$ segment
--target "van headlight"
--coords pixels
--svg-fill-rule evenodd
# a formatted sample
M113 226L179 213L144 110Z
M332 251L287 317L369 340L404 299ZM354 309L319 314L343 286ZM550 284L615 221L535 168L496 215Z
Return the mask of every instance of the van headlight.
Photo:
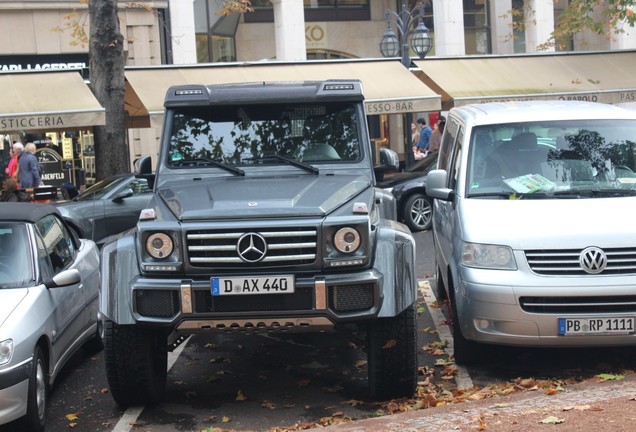
M13 352L13 343L12 339L8 339L0 342L0 365L6 364L11 360Z
M461 259L462 264L468 267L487 269L510 270L518 270L515 262L512 250L509 246L492 245L481 244L462 242Z

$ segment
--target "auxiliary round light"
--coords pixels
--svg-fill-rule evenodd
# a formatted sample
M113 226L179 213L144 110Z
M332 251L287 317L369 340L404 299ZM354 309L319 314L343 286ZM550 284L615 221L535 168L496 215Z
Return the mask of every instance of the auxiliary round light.
M161 259L165 258L171 254L173 250L173 243L171 238L167 234L163 233L155 233L148 237L146 243L146 247L147 251L153 258L157 259Z
M337 250L343 253L352 253L356 251L359 247L361 242L361 238L359 232L353 228L349 227L344 227L337 231L334 237L334 244Z

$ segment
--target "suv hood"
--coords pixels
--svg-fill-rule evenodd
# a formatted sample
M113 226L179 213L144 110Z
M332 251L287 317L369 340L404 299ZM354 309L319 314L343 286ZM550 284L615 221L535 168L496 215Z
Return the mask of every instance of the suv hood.
M326 174L328 175L312 175L257 177L218 177L199 178L186 181L174 182L168 187L160 187L157 192L176 217L180 220L201 220L206 219L292 216L323 217L372 186L368 176L358 175Z

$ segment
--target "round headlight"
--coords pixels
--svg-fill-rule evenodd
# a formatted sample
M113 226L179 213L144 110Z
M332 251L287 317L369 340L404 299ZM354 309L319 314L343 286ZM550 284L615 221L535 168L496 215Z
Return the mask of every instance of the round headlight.
M173 250L173 241L167 234L163 233L155 233L148 237L146 243L146 247L147 251L153 258L157 259L161 259L165 258L171 254Z
M357 230L350 227L345 227L337 231L334 237L334 244L338 251L345 253L350 253L354 252L359 248L361 240L360 235Z

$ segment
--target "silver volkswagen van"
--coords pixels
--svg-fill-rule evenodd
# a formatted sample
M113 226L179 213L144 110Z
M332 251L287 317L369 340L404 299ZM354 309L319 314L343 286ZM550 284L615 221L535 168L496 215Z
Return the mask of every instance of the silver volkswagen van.
M427 175L427 193L434 198L433 232L437 267L437 293L448 301L452 315L455 359L460 363L476 361L486 344L529 346L615 346L636 344L636 112L613 106L589 102L536 101L471 105L452 109L448 117L437 169Z

